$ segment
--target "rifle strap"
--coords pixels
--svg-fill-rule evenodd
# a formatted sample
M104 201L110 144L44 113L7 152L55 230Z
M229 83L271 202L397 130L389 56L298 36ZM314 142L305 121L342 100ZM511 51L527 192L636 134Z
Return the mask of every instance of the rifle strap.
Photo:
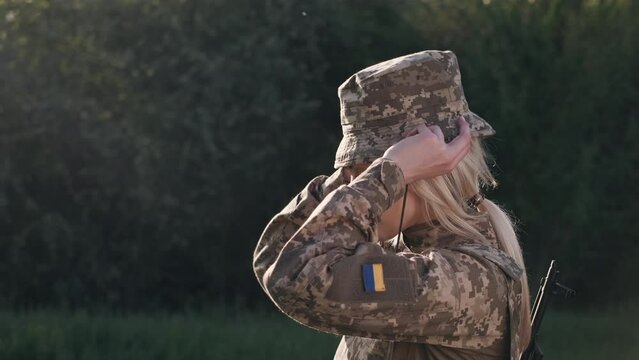
M408 185L405 185L403 200L400 218L398 233L395 242L395 246L394 251L398 252L399 245L400 239L400 235L402 231L403 218L404 216L405 208L406 204L407 196Z
M519 332L521 316L527 316L528 314L521 314L521 307L523 298L522 285L522 280L523 270L515 261L515 260L503 251L488 245L473 243L464 243L450 247L453 249L465 253L478 259L493 263L503 271L507 277L508 304L510 337L510 360L519 360L520 354L524 351L523 346L523 339L520 339Z

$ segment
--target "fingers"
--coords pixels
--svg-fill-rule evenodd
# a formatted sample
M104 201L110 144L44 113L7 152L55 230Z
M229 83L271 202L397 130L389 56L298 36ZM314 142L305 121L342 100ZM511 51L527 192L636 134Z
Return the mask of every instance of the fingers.
M439 126L434 125L434 126L427 127L438 137L438 139L442 141L442 142L445 141L443 132Z
M463 133L465 133L469 135L470 137L470 126L466 120L463 116L460 116L458 119L458 124L460 127L460 134Z
M469 125L463 117L459 118L458 123L460 128L460 132L458 136L452 140L449 144L449 151L456 157L460 153L470 148L471 137Z
M406 137L417 134L424 135L424 134L434 136L445 146L444 154L447 164L447 168L452 169L467 155L470 150L471 140L470 126L464 118L461 115L458 120L459 131L459 135L453 139L450 143L445 144L445 137L441 128L437 125L427 126L425 124L421 124L415 129L408 133Z
M402 136L405 137L403 138L408 137L415 135L419 133L427 133L427 134L431 133L435 135L439 140L444 141L444 135L440 127L436 125L431 126L419 125L419 126L406 134Z
M422 123L413 130L406 133L403 137L416 136L404 139L394 144L387 149L383 156L396 162L403 172L407 183L421 179L427 179L446 174L453 170L471 149L471 140L470 127L464 118L458 119L459 135L447 144L442 129L437 126L429 127ZM422 151L425 147L429 151Z
M456 167L457 165L470 151L471 145L470 147L470 142L468 142L468 145L459 152L453 155L454 156L452 161L451 162L451 169Z
M417 128L418 133L423 134L432 134L432 132L426 125L422 124L419 124Z
M450 170L451 169L455 168L460 161L467 155L470 150L471 141L470 128L468 124L464 118L460 117L458 121L460 128L460 133L449 145L449 155L452 160L449 165Z
M415 129L411 130L411 131L407 133L402 135L403 138L409 137L418 134L418 129Z

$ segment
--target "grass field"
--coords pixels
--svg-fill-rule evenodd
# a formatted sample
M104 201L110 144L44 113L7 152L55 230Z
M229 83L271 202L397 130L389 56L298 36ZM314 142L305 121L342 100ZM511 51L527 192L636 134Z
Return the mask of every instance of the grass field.
M91 315L83 312L69 313L58 311L41 311L22 313L0 312L0 359L19 360L23 359L72 360L120 359L125 360L214 359L331 359L339 341L338 337L310 330L275 312L242 312L228 311L222 308L217 308L205 313L179 314L143 314L122 316L101 314ZM580 313L556 312L547 314L543 331L542 343L546 359L639 359L639 332L636 323L639 318L639 310L612 310L605 313Z

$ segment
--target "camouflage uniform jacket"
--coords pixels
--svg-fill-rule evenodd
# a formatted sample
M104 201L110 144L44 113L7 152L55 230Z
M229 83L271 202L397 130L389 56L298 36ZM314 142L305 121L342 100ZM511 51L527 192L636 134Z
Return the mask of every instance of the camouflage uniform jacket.
M480 216L477 226L487 238L481 241L466 239L447 232L436 226L416 225L404 231L405 243L403 251L395 253L386 244L378 245L375 227L382 213L403 196L404 180L401 170L392 160L380 158L350 184L346 184L340 168L331 177L317 176L266 226L254 252L253 265L259 283L280 310L297 322L323 332L344 335L335 355L335 359L517 359L521 351L519 337L510 335L509 328L517 329L521 296L521 270L508 255L500 251L487 215ZM364 292L361 265L373 263L383 266L384 291Z

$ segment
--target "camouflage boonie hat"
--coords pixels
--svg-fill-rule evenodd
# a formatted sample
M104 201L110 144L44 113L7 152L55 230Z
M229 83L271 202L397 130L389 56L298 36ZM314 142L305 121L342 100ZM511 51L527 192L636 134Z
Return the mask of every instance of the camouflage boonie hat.
M340 113L343 137L336 153L335 168L370 162L383 155L387 148L402 139L403 135L411 131L421 124L429 126L438 125L448 142L458 135L457 119L460 115L465 117L470 126L473 136L489 136L495 134L493 128L482 118L469 110L463 91L460 72L456 56L452 51L428 50L403 56L382 62L359 71L347 79L338 89L341 109Z

